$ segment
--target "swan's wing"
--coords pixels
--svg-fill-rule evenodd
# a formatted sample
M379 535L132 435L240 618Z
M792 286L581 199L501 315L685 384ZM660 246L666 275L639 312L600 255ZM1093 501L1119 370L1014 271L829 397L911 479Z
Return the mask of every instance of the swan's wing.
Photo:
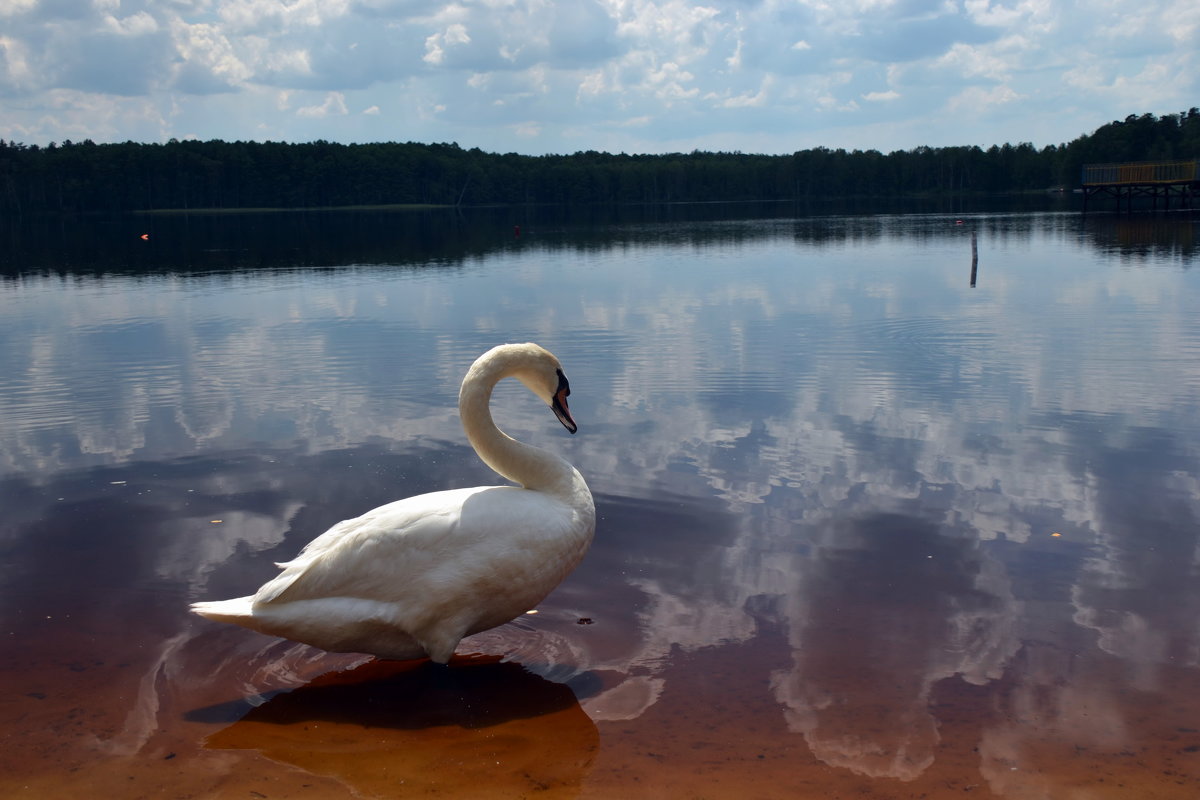
M334 597L353 597L388 601L408 588L398 584L405 581L418 581L445 557L459 530L463 503L472 495L488 487L430 493L409 498L377 508L359 517L338 523L306 546L296 558L280 565L284 572L260 588L252 601L257 605Z

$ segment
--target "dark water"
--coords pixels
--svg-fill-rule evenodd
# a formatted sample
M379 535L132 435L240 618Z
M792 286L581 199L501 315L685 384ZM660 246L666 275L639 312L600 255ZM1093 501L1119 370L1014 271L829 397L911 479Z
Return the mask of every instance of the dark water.
M0 789L5 797L439 797L1194 798L1200 791L1200 287L1195 218L984 212L794 216L795 210L704 207L526 217L513 212L258 215L40 222L5 228L0 278L0 654ZM497 481L466 446L455 410L458 382L474 357L498 342L537 340L563 360L581 433L572 438L518 386L500 388L494 405L507 432L567 456L591 483L600 520L592 552L533 616L464 641L451 671L331 655L188 616L187 602L246 594L330 524L400 496ZM972 287L971 234L979 253Z

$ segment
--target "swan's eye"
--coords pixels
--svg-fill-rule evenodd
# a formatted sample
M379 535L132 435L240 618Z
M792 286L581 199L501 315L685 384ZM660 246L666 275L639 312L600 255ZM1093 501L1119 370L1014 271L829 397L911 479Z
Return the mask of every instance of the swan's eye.
M556 373L558 377L558 385L555 394L560 394L563 396L569 396L570 392L569 383L561 369L556 369Z

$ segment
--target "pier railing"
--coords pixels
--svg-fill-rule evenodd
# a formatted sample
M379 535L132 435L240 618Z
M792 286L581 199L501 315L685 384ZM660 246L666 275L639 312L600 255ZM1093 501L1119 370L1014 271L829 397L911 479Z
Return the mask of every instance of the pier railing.
M1114 186L1128 184L1172 184L1200 182L1200 159L1181 161L1142 162L1084 165L1081 183L1085 186Z

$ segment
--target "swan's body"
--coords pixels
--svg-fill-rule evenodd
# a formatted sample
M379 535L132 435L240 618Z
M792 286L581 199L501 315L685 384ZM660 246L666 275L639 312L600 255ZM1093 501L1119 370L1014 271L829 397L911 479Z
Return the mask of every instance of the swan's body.
M338 652L360 652L393 659L429 658L445 664L462 637L500 625L532 609L578 564L592 541L595 517L592 495L579 472L559 456L507 437L493 422L489 407L492 388L504 377L516 377L549 405L572 434L577 429L565 402L570 389L555 356L535 344L497 346L477 359L462 382L459 410L469 441L486 464L520 486L480 487L434 492L393 502L337 524L309 544L254 596L192 604L192 610L203 616Z

